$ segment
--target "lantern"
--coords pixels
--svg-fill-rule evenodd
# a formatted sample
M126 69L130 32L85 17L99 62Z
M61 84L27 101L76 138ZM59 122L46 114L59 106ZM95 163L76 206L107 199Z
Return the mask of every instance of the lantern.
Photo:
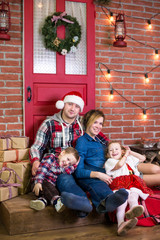
M126 32L125 19L124 14L119 14L116 16L115 27L115 39L116 39L113 44L114 47L127 47L127 43L124 40L126 36Z
M5 3L3 0L0 4L0 39L3 40L10 40L10 36L7 34L9 30L10 26L10 12L9 3Z

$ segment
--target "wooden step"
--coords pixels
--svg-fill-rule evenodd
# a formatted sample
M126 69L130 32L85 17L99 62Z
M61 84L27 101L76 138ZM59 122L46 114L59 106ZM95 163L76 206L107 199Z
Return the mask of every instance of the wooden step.
M53 206L48 206L44 209L40 211L36 211L30 208L29 205L30 200L35 199L33 192L25 195L19 196L6 201L2 202L0 206L0 214L1 220L10 235L11 235L36 232L50 230L67 228L71 228L79 226L84 226L94 224L102 223L106 221L104 214L98 214L95 209L88 216L84 218L78 218L75 211L66 208L63 212L57 213Z

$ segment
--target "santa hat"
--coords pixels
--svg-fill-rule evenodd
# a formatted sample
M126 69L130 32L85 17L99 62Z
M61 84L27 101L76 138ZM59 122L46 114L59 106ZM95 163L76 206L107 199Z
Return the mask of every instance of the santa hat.
M84 103L83 98L82 100L82 96L79 92L73 91L71 92L70 92L66 94L65 95L62 99L63 100L58 100L56 103L56 108L58 109L62 109L64 108L64 104L68 102L74 103L78 105L79 105L79 106L81 110L81 112L83 111Z

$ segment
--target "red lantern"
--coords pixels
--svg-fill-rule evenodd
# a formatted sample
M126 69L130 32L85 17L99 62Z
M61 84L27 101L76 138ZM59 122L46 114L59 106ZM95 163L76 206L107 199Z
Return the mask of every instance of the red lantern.
M0 4L0 39L3 40L10 40L10 35L7 34L10 28L10 12L9 3L5 3L3 0Z
M114 41L113 46L116 47L127 47L127 43L124 40L126 36L126 32L125 19L124 14L119 14L116 16L115 27L115 37L116 41Z

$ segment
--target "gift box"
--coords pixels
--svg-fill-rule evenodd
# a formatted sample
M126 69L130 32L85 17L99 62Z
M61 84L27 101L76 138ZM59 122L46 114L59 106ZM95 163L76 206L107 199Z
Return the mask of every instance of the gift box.
M30 147L29 146L29 137L23 136L21 137L11 137L11 147L14 149L22 149Z
M11 198L18 196L18 188L16 187L11 186L9 187L0 187L0 202L4 201Z
M2 151L0 151L0 162L4 162L17 161L25 160L29 159L29 148L25 149L14 149Z
M3 184L3 182L7 183L5 182L10 183L15 183L15 181L16 181L14 172L10 172L7 170L5 170L0 173L0 178Z
M0 138L0 150L6 150L11 148L11 142L10 138L5 137L7 138L3 137L5 138Z
M29 160L25 160L27 161L22 161L15 163L7 163L7 167L14 170L18 176L19 177L15 176L16 179L15 180L16 183L21 184L18 188L18 192L21 196L22 195L31 191L31 187L29 186L31 186L30 182L31 178L31 165Z

